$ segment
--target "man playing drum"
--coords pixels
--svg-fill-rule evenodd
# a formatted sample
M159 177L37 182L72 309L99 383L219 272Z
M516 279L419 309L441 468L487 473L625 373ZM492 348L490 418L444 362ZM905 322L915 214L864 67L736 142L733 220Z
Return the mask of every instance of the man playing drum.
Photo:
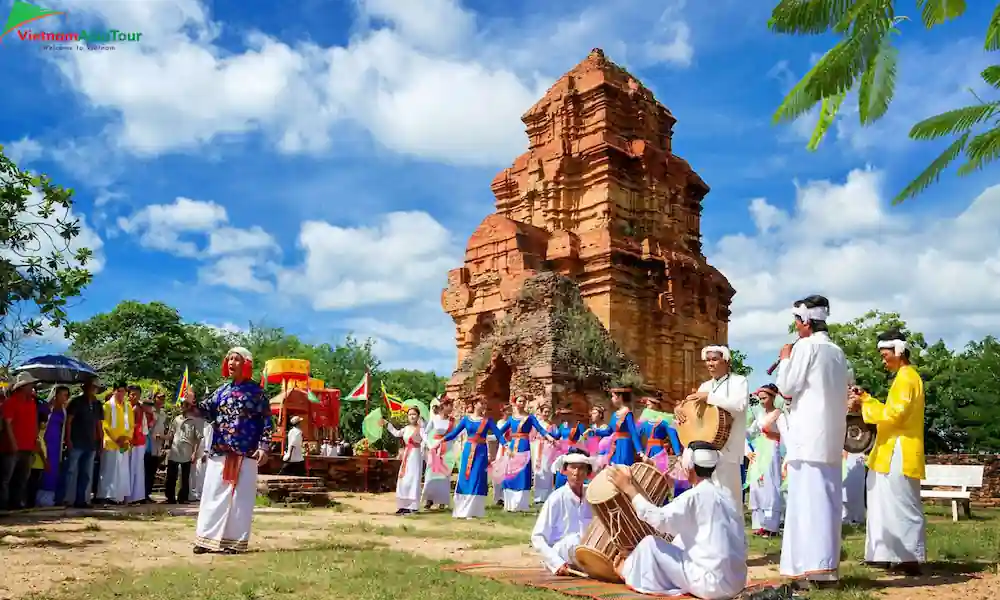
M688 396L684 402L691 401L710 404L726 411L733 417L731 430L727 442L721 450L719 463L713 474L715 481L725 489L733 500L735 508L741 509L743 505L741 466L745 455L746 413L749 395L749 385L746 378L730 371L731 352L727 346L716 345L707 347L702 350L701 356L712 379L703 383L696 392Z
M788 491L780 570L782 576L803 579L806 586L829 584L838 580L841 545L842 479L842 454L844 446L848 400L848 364L844 353L829 337L827 325L830 310L829 301L823 296L810 296L793 304L794 325L799 336L798 342L782 347L775 385L790 399L782 439L786 447L787 481Z
M615 466L611 477L616 487L630 498L638 517L660 532L675 536L671 543L658 536L649 536L643 539L620 567L619 573L629 587L643 594L689 595L706 600L714 600L733 597L744 589L747 576L747 547L742 514L731 501L729 491L713 482L713 474L720 461L720 454L708 442L694 441L682 452L681 463L693 487L664 507L656 507L641 494L629 470Z
M554 462L553 470L563 475L567 483L555 490L546 500L539 514L531 536L531 545L541 556L546 567L555 575L568 575L575 549L580 543L581 537L592 519L590 504L584 499L584 483L593 471L593 462L588 453L582 449L571 448L566 455L558 457Z

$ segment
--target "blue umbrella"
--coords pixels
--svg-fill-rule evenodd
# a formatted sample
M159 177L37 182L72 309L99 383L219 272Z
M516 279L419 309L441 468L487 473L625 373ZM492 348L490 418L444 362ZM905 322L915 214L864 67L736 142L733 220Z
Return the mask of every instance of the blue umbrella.
M15 372L28 372L40 382L45 383L81 383L87 380L98 376L97 372L90 366L80 360L60 355L44 355L29 359L15 370Z

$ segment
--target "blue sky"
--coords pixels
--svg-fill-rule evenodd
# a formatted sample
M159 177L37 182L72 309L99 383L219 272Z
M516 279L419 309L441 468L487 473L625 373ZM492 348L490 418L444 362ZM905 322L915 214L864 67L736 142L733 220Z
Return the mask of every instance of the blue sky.
M87 222L83 241L100 253L95 280L71 314L79 319L110 309L122 299L161 300L178 308L186 319L229 329L263 321L315 341L337 341L349 332L377 338L386 365L451 372L454 328L439 306L447 270L459 266L466 238L493 207L489 184L527 145L519 115L595 46L640 78L677 117L673 146L711 186L702 221L705 252L737 288L730 343L747 351L760 374L784 342L790 301L813 292L831 297L834 320L850 319L872 308L899 312L918 329L956 344L1000 330L1000 258L995 233L1000 222L1000 190L996 168L960 180L951 174L927 194L898 208L887 203L943 146L907 142L908 127L925 116L972 101L969 91L988 59L979 49L990 6L971 7L965 19L928 33L916 22L904 23L897 100L882 123L862 131L848 110L817 153L804 151L810 122L774 127L769 120L785 91L831 43L829 39L776 37L765 30L770 2L713 1L465 2L454 0L304 0L275 11L262 1L137 0L121 1L48 0L46 7L67 10L67 16L35 22L34 31L110 28L143 32L143 41L106 51L47 50L9 35L0 45L0 68L9 82L0 101L0 141L18 162L76 190L75 214Z

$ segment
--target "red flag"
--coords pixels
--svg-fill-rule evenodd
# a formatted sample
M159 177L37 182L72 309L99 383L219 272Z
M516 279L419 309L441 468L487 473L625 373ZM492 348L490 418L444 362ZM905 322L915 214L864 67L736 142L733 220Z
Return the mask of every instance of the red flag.
M359 383L348 395L344 397L344 401L368 400L369 391L369 373L366 371L362 379Z

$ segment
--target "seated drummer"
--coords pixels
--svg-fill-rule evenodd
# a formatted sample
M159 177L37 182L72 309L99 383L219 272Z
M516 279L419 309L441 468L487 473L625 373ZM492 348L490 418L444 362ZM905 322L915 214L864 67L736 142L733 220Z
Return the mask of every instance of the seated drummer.
M553 464L553 470L566 477L566 484L552 492L542 507L531 535L531 544L541 556L546 567L555 575L568 575L571 568L575 550L592 518L591 508L584 498L584 483L593 471L593 462L587 451L572 447L566 455L558 457Z
M683 451L680 464L687 472L692 488L664 507L656 507L642 496L628 469L617 469L610 475L616 487L630 498L638 516L659 532L675 536L671 543L660 537L649 536L642 540L631 555L619 566L619 572L629 587L642 594L689 595L706 600L715 600L734 597L744 589L747 576L747 548L743 518L731 501L728 491L712 481L712 475L720 459L719 453L708 442L694 441Z

